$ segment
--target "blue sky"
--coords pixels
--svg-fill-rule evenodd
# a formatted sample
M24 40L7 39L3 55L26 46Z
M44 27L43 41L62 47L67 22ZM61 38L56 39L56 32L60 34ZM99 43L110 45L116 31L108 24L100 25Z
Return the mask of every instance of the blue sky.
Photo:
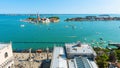
M0 11L1 15L3 13L21 13L19 14L26 13L35 13L39 12L41 14L100 14L109 13L116 14L120 14L120 0L0 0Z

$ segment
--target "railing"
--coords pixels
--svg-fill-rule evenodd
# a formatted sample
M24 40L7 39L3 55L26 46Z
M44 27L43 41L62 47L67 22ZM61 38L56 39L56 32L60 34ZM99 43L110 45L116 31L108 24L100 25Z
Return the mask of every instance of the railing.
M18 43L27 43L25 44L30 43L44 43L55 44L53 43L60 44L65 44L67 42L12 42L17 44Z

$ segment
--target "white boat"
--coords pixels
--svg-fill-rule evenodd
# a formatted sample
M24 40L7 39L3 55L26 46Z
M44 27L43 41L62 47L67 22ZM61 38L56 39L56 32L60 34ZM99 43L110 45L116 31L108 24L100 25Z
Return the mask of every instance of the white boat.
M86 39L88 38L84 38L84 41L88 40Z
M25 27L25 25L20 25L21 27Z

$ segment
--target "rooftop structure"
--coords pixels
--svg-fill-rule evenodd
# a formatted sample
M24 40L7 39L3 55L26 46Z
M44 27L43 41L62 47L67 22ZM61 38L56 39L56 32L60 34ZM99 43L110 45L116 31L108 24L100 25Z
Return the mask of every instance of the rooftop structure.
M4 49L6 47L10 45L8 44L0 43L0 50Z
M78 44L75 43L71 44L65 44L66 51L67 55L67 58L71 59L72 58L80 56L86 57L92 59L93 59L97 56L95 52L92 48L92 47L87 44L85 44L77 43Z
M64 50L64 48L62 47L54 47L54 49L51 63L51 67L49 68L68 68L67 65L66 56Z
M10 43L5 44L7 43L0 43L0 68L10 68L14 66L13 64L14 64L13 54L12 49L12 44Z
M69 68L98 68L98 67L94 61L90 61L89 59L82 57L76 57L76 58L68 60L68 64Z

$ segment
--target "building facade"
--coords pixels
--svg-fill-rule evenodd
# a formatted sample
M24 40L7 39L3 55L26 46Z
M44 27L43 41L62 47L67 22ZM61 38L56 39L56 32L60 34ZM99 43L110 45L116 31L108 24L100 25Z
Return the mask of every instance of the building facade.
M0 68L14 68L14 59L12 49L12 43L0 43Z

